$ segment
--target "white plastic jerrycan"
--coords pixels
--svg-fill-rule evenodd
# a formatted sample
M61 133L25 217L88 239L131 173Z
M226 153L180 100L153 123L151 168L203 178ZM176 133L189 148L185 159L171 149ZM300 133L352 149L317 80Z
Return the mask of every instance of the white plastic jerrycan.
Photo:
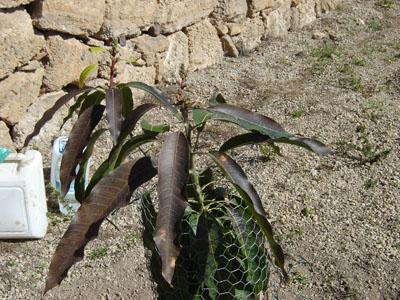
M58 138L54 142L52 151L51 174L51 185L59 192L61 191L60 172L61 161L68 139L68 138L63 136ZM80 206L80 203L76 200L75 196L74 181L70 185L69 191L63 199L59 198L59 210L63 215L67 215L76 212ZM88 183L90 164L90 159L87 166L85 177L85 187ZM79 170L77 167L76 174Z
M30 150L23 154L10 154L0 165L0 239L19 239L42 238L45 236L47 229L47 209L45 189L42 160L41 154L37 151Z

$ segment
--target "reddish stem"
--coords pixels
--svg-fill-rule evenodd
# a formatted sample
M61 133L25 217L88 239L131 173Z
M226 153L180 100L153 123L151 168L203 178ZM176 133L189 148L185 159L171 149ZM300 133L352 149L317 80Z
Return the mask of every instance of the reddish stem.
M118 61L118 59L116 57L117 54L116 49L117 48L113 47L112 52L112 60L110 68L110 74L109 87L110 89L114 87L114 80L116 69L116 65Z

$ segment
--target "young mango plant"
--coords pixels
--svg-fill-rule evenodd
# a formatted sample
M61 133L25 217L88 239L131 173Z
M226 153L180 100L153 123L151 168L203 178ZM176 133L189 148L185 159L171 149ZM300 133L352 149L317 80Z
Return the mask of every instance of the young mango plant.
M321 142L288 133L275 121L265 116L226 103L220 92L214 94L208 108L190 108L184 97L180 97L177 107L156 89L140 82L114 83L118 55L118 45L114 40L111 51L110 78L108 87L84 88L71 92L59 99L36 124L33 133L26 138L24 148L60 107L75 98L64 123L76 112L78 117L71 130L62 160L60 177L62 194L66 194L71 184L75 179L75 194L81 205L64 235L61 239L51 261L45 288L46 292L62 282L71 267L83 258L85 247L89 241L97 237L101 225L110 213L129 204L133 191L157 177L157 202L152 200L150 188L142 197L143 212L150 212L142 222L148 223L160 264L158 271L164 283L163 290L166 298L179 299L245 299L262 298L268 287L271 259L277 265L285 277L284 254L279 244L275 241L272 227L268 219L259 195L238 163L226 153L230 150L244 145L267 144L276 147L280 142L303 147L320 155L330 154L329 149ZM149 93L171 112L171 125L178 129L171 133L168 126L156 126L142 121L143 133L134 135L134 131L141 117L158 106L148 102L134 107L131 88L143 90ZM205 137L205 125L215 121L229 122L241 127L248 132L229 139L216 149L201 149L199 141ZM101 163L86 186L84 182L85 169L98 140L108 130L102 127L101 118L106 118L113 143L107 159ZM156 164L144 151L142 157L133 161L128 156L145 144L157 145L156 140L163 142ZM81 74L81 84L90 70L92 66ZM182 91L185 85L181 84Z

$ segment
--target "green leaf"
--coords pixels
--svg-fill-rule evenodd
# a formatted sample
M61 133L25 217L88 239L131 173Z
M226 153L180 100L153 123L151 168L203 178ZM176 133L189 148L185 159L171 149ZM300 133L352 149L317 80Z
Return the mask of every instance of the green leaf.
M214 114L204 109L193 109L192 114L194 123L196 127L201 125L211 118L213 115Z
M130 82L125 84L127 86L141 90L142 90L150 94L156 98L162 105L168 109L181 121L183 120L182 116L181 115L178 111L172 104L159 90L144 83L140 82Z
M83 101L80 109L79 114L80 115L88 108L95 105L99 105L105 97L105 93L103 91L99 90L96 91L88 95L84 101Z
M85 83L86 80L88 76L96 70L97 70L98 66L98 64L92 64L85 68L80 75L79 82L79 88L82 89L84 87Z
M207 288L209 295L211 299L217 299L218 295L220 291L218 284L222 282L228 278L223 278L223 277L219 269L222 267L218 261L221 254L220 251L220 244L222 240L222 234L223 230L220 228L218 223L214 221L213 217L207 217L203 215L200 224L200 230L205 230L202 228L206 226L205 233L207 234L208 254L206 263L206 267L204 275L205 284Z
M57 247L50 264L48 275L46 280L45 293L59 284L67 275L70 268L84 256L84 250L88 242L97 237L101 225L104 220L113 210L127 205L133 192L139 187L151 179L156 175L156 171L153 167L149 158L142 158L136 161L131 161L123 165L102 179L89 196L83 202Z
M107 52L108 50L104 48L100 47L93 46L95 47L90 47L89 50L90 52L95 53L100 53Z
M75 197L77 201L81 203L83 200L85 196L85 179L88 165L89 161L94 149L95 144L98 139L103 133L107 131L106 129L99 129L91 135L91 136L85 150L84 150L81 161L79 164L79 170L75 179Z
M97 168L95 172L91 178L89 183L85 191L85 197L88 197L92 190L103 177L108 174L108 172L110 169L110 164L108 160L106 160Z
M236 204L235 208L229 209L232 225L235 230L235 234L240 245L240 249L246 266L245 270L247 281L251 284L252 290L257 294L266 290L268 284L269 272L267 252L264 245L265 241L256 222L252 217L251 213L243 204L241 200L236 197L232 197L232 199Z
M185 214L186 220L192 230L193 234L196 235L197 233L197 229L199 221L200 215L201 214L196 211L195 211L189 206L187 206L185 210Z
M127 115L125 119L122 124L122 126L121 133L119 138L118 143L119 144L123 143L124 141L135 128L136 125L140 118L146 113L150 110L156 107L156 105L150 103L146 103L137 107Z
M164 133L170 130L170 125L166 124L152 124L146 121L147 120L142 120L141 122L141 126L144 133L146 134L153 135L157 135L163 133Z
M243 290L235 289L235 300L245 300L254 299L254 295L251 293L247 291Z
M74 181L76 168L82 156L82 154L89 141L90 136L102 117L105 107L101 105L93 106L80 115L73 127L67 141L61 163L60 172L61 192L62 196L66 196L71 182Z
M130 88L125 86L124 85L121 89L121 90L123 97L123 103L122 114L125 119L128 115L133 109L133 104L134 106L132 92Z
M158 183L159 211L157 217L155 232L153 238L159 252L162 262L162 274L167 283L171 285L175 269L176 261L181 249L175 243L179 235L178 229L175 225L182 220L187 204L187 202L183 195L189 175L189 147L185 136L180 132L169 134L163 144L158 161Z
M258 194L239 165L230 157L226 154L221 152L210 152L210 156L217 164L228 179L233 185L251 212L253 217L262 230L267 239L276 259L275 264L281 268L283 274L287 276L284 266L284 256L282 248L275 240L273 236L273 230L271 225L267 219L265 211L262 205L261 200Z
M119 154L115 164L112 162L109 164L115 167L119 166L126 158L130 153L142 145L146 144L147 143L155 141L157 139L153 136L149 135L137 135L139 136L135 136L128 141L124 144L119 152Z

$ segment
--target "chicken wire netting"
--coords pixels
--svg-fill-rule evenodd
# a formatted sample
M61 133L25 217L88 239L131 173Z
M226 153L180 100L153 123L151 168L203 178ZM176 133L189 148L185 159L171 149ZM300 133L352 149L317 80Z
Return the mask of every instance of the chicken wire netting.
M216 203L207 207L207 212L200 215L193 210L188 208L180 225L180 234L179 243L181 247L181 251L176 263L174 278L171 287L164 281L161 275L161 261L152 239L157 213L157 202L151 198L151 193L145 193L141 198L139 203L143 224L145 246L152 251L152 257L150 263L153 279L157 282L159 299L266 299L266 291L268 287L270 272L270 260L266 246L266 241L262 232L256 222L252 219L249 211L241 200L235 197L221 201L212 200Z

